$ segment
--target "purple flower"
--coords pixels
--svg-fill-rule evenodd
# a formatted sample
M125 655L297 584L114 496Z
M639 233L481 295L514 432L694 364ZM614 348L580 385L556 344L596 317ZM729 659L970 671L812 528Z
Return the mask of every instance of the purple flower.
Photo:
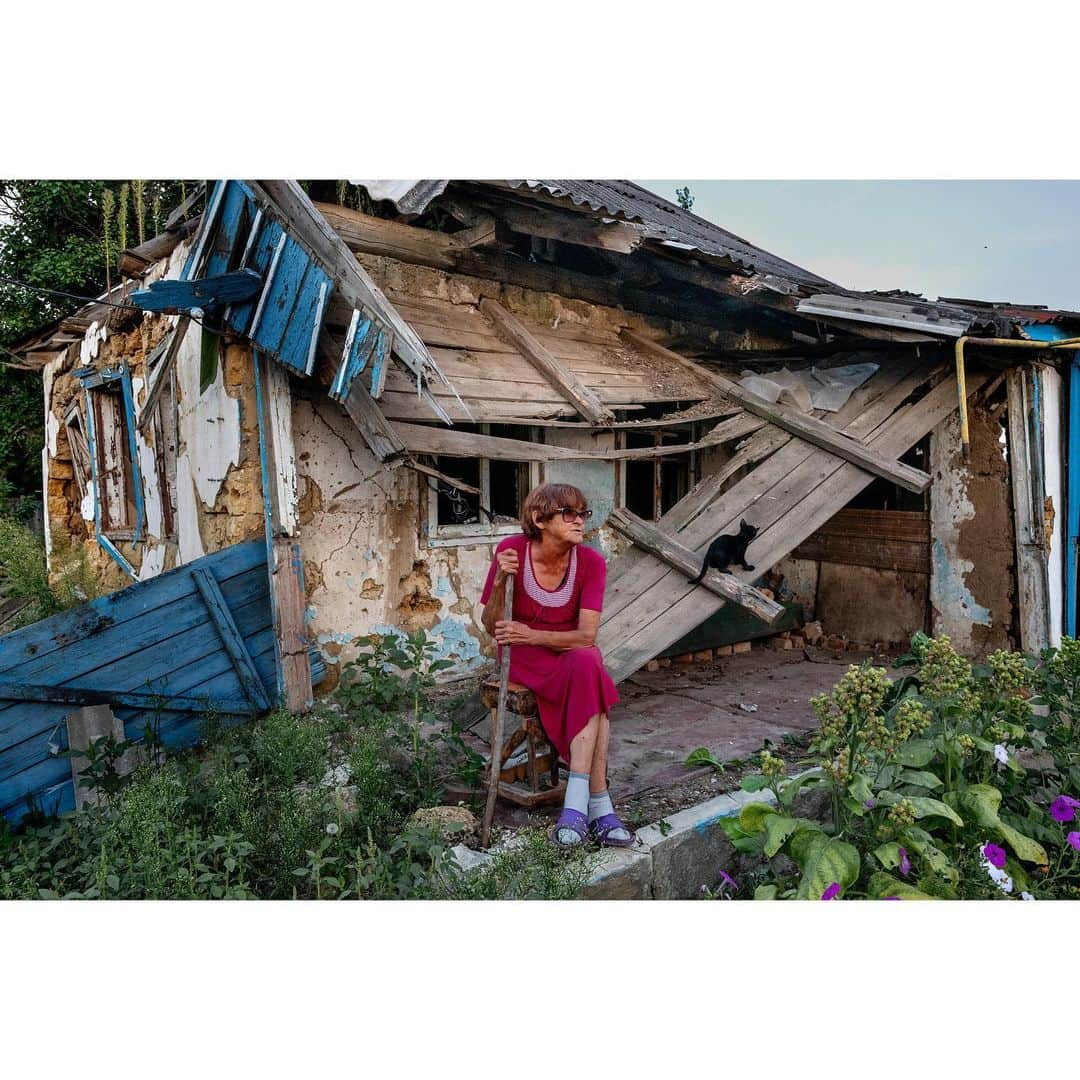
M911 867L911 863L905 848L899 846L899 860L898 869L902 876L906 877L910 873Z
M982 849L982 854L991 865L999 869L1005 866L1007 856L1005 851L999 846L988 842Z
M1073 847L1076 851L1080 852L1080 831L1070 831L1066 837L1066 843Z
M723 883L731 887L733 891L738 889L738 884L729 874L720 869L719 873Z
M838 896L841 890L840 884L834 881L826 888L821 897L821 900L833 900Z
M871 809L875 808L876 804L876 800L869 798L864 801L863 806L867 809Z
M1080 808L1080 801L1067 795L1059 795L1051 804L1049 810L1051 817L1056 821L1063 823L1072 821L1075 815L1076 810Z

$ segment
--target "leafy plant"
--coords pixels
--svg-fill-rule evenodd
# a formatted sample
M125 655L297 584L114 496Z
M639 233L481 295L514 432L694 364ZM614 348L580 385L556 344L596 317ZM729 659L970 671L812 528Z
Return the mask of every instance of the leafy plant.
M1076 799L1064 789L1075 781L1071 733L1080 675L1080 652L1072 641L1038 665L1021 654L999 651L976 667L956 653L947 637L931 638L918 633L904 662L917 665L916 675L892 682L885 671L868 663L850 668L831 693L811 699L820 726L798 776L787 777L783 761L763 751L760 773L743 779L746 790L772 790L776 804L752 803L725 827L737 850L778 860L773 881L758 892L769 897L824 899L839 897L901 898L1071 895L1080 883L1080 833L1064 834L1065 813ZM828 811L820 821L797 811L798 794L817 789L827 796ZM1039 752L1056 746L1052 776L1028 770L1020 762L1021 753ZM1043 703L1047 715L1039 720L1032 711L1032 701Z

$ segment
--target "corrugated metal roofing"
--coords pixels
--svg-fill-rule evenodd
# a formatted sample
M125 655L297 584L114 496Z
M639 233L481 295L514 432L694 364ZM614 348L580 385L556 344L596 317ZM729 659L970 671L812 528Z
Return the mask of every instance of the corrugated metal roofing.
M735 268L762 274L770 274L815 287L836 285L824 278L770 253L677 205L627 180L508 180L493 183L519 190L541 191L557 199L642 226L646 237L685 251L696 251L712 258L725 260Z
M647 239L686 253L698 252L712 260L720 260L734 270L772 275L815 288L837 288L834 283L751 244L747 241L627 180L487 180L474 182L526 194L536 193L569 203L594 215L626 221L636 225ZM448 180L403 181L399 180L363 181L351 181L365 187L373 200L389 199L402 214L419 214L446 188Z

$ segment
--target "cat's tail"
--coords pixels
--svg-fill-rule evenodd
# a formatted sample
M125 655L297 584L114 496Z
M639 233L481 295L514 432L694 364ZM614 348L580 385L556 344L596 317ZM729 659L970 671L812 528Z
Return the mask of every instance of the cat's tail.
M692 578L690 584L696 585L700 584L708 568L708 558L703 563L699 574L693 580Z

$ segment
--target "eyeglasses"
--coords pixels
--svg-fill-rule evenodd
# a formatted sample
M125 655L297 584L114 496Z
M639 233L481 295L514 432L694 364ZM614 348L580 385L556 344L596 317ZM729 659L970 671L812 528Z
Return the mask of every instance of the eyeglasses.
M557 509L552 513L561 513L563 521L566 523L571 524L580 519L583 523L588 521L593 516L593 511L589 509L583 510L579 510L569 507L562 507Z

